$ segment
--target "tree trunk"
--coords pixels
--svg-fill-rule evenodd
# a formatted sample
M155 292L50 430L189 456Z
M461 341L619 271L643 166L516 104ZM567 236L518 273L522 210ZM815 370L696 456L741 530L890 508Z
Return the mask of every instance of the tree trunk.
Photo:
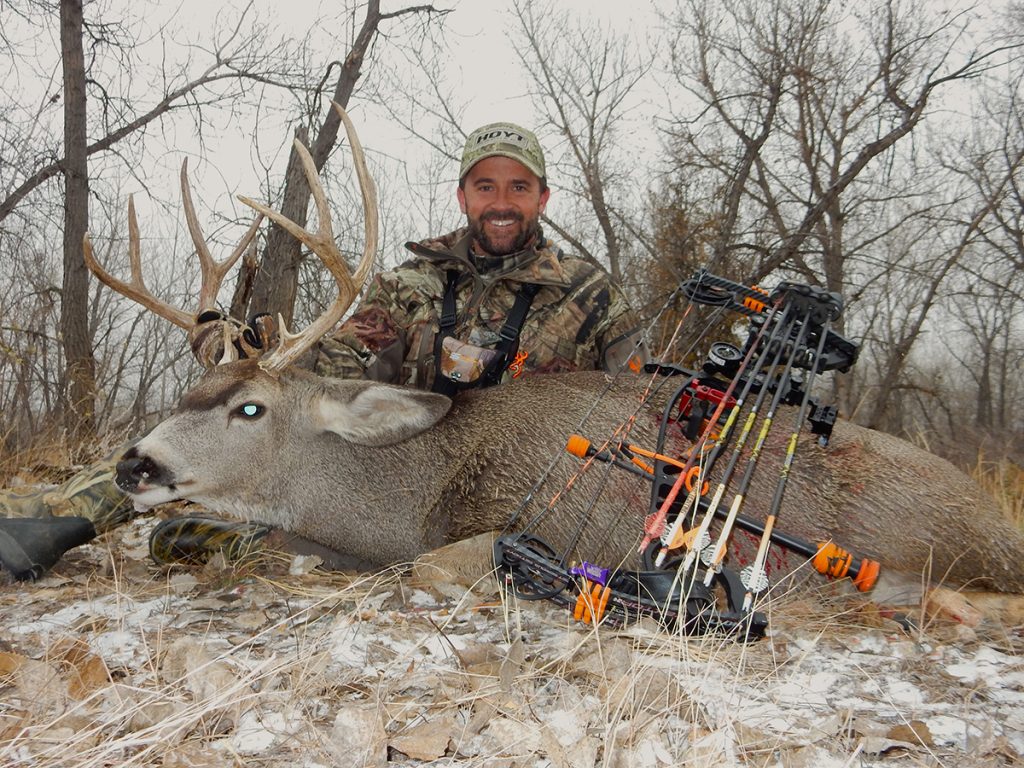
M993 406L992 351L992 347L987 345L981 351L981 357L974 420L974 426L982 430L989 430L993 424Z
M91 436L94 426L95 389L94 366L88 322L88 274L83 258L82 243L88 224L88 182L86 140L86 82L83 48L83 0L60 0L60 18L64 92L65 200L63 254L64 269L60 325L65 358L65 382L64 425L70 439L78 440Z
M275 223L269 229L267 243L259 270L254 279L243 269L239 277L240 284L247 280L252 280L252 295L249 313L268 312L274 316L281 315L287 325L291 323L298 286L298 272L303 256L300 242ZM370 0L367 5L366 17L354 43L341 68L332 98L345 109L360 75L365 55L376 33L382 17L379 0ZM306 225L310 191L301 164L293 148L290 154L280 212L301 226ZM322 168L335 144L341 120L333 108L328 108L326 116L309 149L318 172ZM298 136L304 137L304 129L299 129Z

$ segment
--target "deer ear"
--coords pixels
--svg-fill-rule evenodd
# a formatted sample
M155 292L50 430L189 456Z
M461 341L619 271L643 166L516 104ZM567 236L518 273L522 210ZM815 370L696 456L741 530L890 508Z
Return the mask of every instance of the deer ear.
M371 385L359 391L355 397L346 400L336 399L328 391L320 402L320 413L324 428L353 443L370 446L388 445L408 439L431 427L445 415L451 406L451 400L443 395L402 387L383 385Z

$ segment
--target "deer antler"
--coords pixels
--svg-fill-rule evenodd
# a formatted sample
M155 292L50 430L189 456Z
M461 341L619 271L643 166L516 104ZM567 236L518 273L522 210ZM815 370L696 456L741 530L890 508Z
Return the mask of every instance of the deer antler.
M187 176L187 157L182 165L181 176L182 200L188 227L200 261L202 275L199 302L199 313L216 306L218 292L226 274L242 255L255 236L263 219L263 214L257 215L233 252L221 262L214 260L208 248L193 205L190 187Z
M312 233L281 214L251 199L239 196L239 200L274 221L312 250L320 259L335 278L339 293L332 305L311 324L299 333L290 334L279 316L280 343L277 348L261 360L260 367L269 372L278 372L293 362L336 325L354 301L372 266L378 240L378 214L376 190L365 163L365 155L353 125L340 104L332 103L345 126L363 201L365 220L365 241L363 254L355 273L351 274L344 258L335 244L328 203L313 160L306 148L296 139L294 145L299 156L317 208L319 229L317 233Z
M94 256L88 232L83 239L83 253L86 264L99 280L113 290L129 298L187 331L191 331L196 325L196 314L215 307L217 294L227 272L243 253L255 236L264 216L258 214L234 251L225 260L218 262L214 260L206 243L194 209L187 174L187 158L183 163L181 173L181 186L187 224L200 259L202 276L198 312L192 314L172 306L155 296L146 286L142 275L139 232L133 197L129 197L128 207L129 227L129 250L131 281L125 282L112 276L101 266Z

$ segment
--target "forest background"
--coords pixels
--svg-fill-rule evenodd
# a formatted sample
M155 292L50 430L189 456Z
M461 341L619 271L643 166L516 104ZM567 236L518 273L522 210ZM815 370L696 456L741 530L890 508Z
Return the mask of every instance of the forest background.
M462 223L455 199L457 163L466 132L489 120L510 119L535 128L547 153L553 196L543 227L569 250L600 263L624 288L648 325L651 350L670 360L684 348L665 348L682 306L675 288L697 268L770 288L784 278L824 286L847 300L839 331L863 345L854 370L827 382L843 416L908 438L954 460L1019 484L1024 442L1024 112L1022 106L1024 3L957 4L913 0L720 0L618 4L531 0L482 2L250 3L0 0L0 423L2 479L42 456L71 463L155 423L199 374L183 333L98 284L84 269L81 242L87 229L101 262L114 274L128 276L127 197L138 207L145 278L151 291L175 306L195 308L199 268L175 184L186 158L200 220L215 256L228 254L251 220L236 194L262 199L301 223L310 197L294 161L293 135L308 143L325 180L339 242L347 256L362 252L362 209L330 102L336 99L353 115L380 190L382 234L376 267L384 270L404 259L403 242L452 230ZM331 300L333 281L285 232L265 227L256 248L226 282L222 303L238 317L270 310L301 326Z

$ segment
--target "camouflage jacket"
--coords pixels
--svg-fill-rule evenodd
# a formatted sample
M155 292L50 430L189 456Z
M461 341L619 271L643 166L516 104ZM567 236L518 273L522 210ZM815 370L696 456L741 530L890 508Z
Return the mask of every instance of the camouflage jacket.
M416 256L390 272L374 277L357 309L334 334L321 340L314 369L321 375L375 380L431 388L435 373L435 343L449 269L458 272L456 287L457 322L453 334L457 339L485 348L492 348L520 287L531 282L540 286L521 329L519 348L523 375L563 371L597 369L615 370L639 352L641 360L644 355L636 318L622 294L605 273L584 260L566 256L541 234L536 245L505 258L471 254L469 230L465 228L435 239L405 245Z

